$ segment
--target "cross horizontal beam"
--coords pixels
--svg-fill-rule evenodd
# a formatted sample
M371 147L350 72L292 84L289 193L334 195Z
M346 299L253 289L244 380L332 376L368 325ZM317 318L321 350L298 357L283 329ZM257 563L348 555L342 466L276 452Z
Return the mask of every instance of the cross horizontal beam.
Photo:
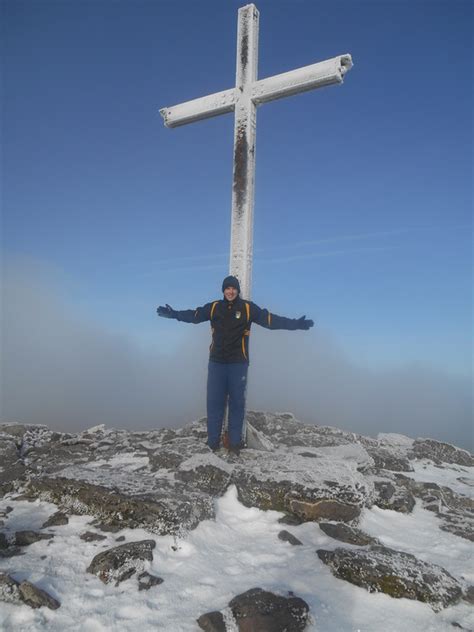
M287 72L253 82L248 85L251 100L257 105L288 96L326 86L342 83L345 75L353 65L351 55L345 54L330 59ZM241 95L240 90L234 88L172 106L159 109L167 128L173 128L233 111Z
M217 116L229 112L233 111L237 100L236 89L233 88L228 90L192 100L173 106L160 109L160 113L163 117L165 126L169 128L173 128L200 120Z

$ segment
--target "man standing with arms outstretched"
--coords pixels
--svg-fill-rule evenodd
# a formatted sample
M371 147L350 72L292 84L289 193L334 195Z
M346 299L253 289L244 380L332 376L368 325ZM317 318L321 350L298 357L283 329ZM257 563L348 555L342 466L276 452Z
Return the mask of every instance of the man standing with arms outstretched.
M242 430L245 413L245 404L247 377L249 362L249 339L251 323L255 323L268 329L307 330L315 324L304 316L298 319L291 319L273 314L252 302L241 299L239 280L235 277L229 276L224 279L222 286L223 298L192 310L175 311L169 305L157 307L158 316L175 319L182 322L197 324L207 321L211 322L212 339L210 350L207 387L207 421L208 445L213 451L219 450L227 397L229 401L228 429L229 435L229 452L238 455L242 446Z

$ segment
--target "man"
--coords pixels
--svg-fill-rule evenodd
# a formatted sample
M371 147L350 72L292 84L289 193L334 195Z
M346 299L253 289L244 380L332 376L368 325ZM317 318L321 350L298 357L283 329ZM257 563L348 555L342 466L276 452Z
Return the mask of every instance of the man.
M248 367L249 363L249 337L251 324L255 323L268 329L307 330L315 324L304 316L298 319L291 319L273 314L250 301L243 300L240 296L240 287L238 279L233 276L229 276L224 279L222 286L224 298L191 310L176 311L167 304L157 308L158 316L177 319L182 322L198 324L210 320L212 336L208 370L207 395L207 419L208 445L214 451L220 448L221 435L227 397L229 401L228 427L229 439L229 452L238 455L242 446L241 440L243 422L245 414L245 399Z

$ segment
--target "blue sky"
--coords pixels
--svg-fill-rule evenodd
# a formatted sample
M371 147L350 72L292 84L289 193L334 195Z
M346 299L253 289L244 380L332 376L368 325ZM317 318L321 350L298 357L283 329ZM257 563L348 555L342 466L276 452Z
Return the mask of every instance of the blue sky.
M256 4L260 12L259 79L344 53L352 53L354 65L342 86L325 88L266 104L258 109L253 292L253 301L285 316L309 315L340 347L351 362L374 372L413 366L463 379L471 376L472 260L472 3L465 1L261 1ZM220 284L228 269L232 165L233 118L230 114L172 130L164 127L158 109L234 86L237 11L242 2L210 0L206 2L97 1L69 2L7 0L2 3L3 113L3 269L26 270L31 288L50 287L74 315L112 335L122 336L144 349L173 354L190 334L186 326L156 320L155 307L166 302L181 310L219 297ZM207 338L202 328L192 335Z

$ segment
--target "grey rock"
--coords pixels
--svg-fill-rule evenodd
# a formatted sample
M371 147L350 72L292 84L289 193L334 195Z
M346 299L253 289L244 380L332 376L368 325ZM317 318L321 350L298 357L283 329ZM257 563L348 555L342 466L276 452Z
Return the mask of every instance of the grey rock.
M153 453L149 455L150 466L152 471L155 471L161 469L174 469L178 467L186 458L186 456L173 451L171 450L163 449Z
M406 486L402 486L394 479L393 481L385 480L376 480L374 483L375 492L374 499L374 504L382 509L388 509L402 513L411 513L416 503L415 497Z
M0 601L17 604L21 603L21 595L19 589L19 583L5 573L0 572Z
M379 543L376 539L366 534L358 529L342 523L331 523L319 522L319 527L324 533L330 537L346 543L361 546Z
M338 453L341 459L341 468L334 467L334 450L330 448L319 448L317 452L320 458L308 459L293 451L286 453L259 453L258 458L254 457L247 451L245 463L234 467L232 474L232 482L237 486L239 499L245 506L254 506L266 510L271 509L293 514L304 521L321 520L352 520L359 515L362 507L368 503L373 491L372 483L358 471L358 463L369 455L359 446L347 446L347 466L343 447L338 448ZM334 478L328 479L328 471Z
M297 538L289 532L285 530L283 530L279 532L278 537L280 540L290 543L292 545L302 545L302 542Z
M19 591L23 602L33 608L39 608L44 606L50 609L55 610L60 607L61 603L46 592L28 581L24 581L19 584Z
M28 546L39 541L44 540L50 540L55 537L53 534L45 533L41 533L29 530L23 530L15 532L15 539L14 541L17 546Z
M374 460L375 468L379 470L387 470L401 472L413 471L413 468L408 458L395 453L387 448L376 446L378 447L366 447L368 453Z
M8 548L4 549L0 549L0 558L10 558L16 556L20 556L25 554L25 550L20 547L16 546L9 546Z
M60 602L43 590L31 583L27 581L18 582L8 575L4 573L0 573L0 601L16 604L24 603L33 608L39 608L44 606L54 610L60 607Z
M7 434L5 430L2 430L5 426L0 425L0 498L9 492L13 491L17 482L25 479L25 467L20 457L19 448L17 441L11 434Z
M297 526L303 523L303 520L297 516L293 514L286 513L285 515L278 519L278 523L287 525L292 526Z
M474 586L470 585L464 592L463 595L463 599L469 603L474 605Z
M126 540L125 536L122 535L122 536L117 537L115 541L118 542L124 542Z
M0 550L6 549L9 545L10 544L5 534L4 533L0 533Z
M371 592L382 592L394 598L406 598L430 604L435 611L440 610L459 601L462 595L461 585L444 569L434 564L425 562L408 553L401 552L381 546L374 545L366 549L350 549L338 548L333 551L321 550L317 551L318 556L331 570L335 576L367 589Z
M153 494L136 494L132 495L121 493L109 488L63 477L49 478L32 478L28 484L28 492L37 497L54 503L69 513L94 515L105 525L118 529L144 527L155 533L162 535L172 534L177 535L188 529L194 528L201 520L211 518L215 515L212 498L186 489L183 485L169 485L165 483Z
M123 527L119 524L104 524L100 522L94 522L93 526L102 531L108 533L116 533L122 530Z
M294 596L284 597L277 595L259 588L253 588L231 600L229 606L236 621L240 632L288 632L299 632L304 630L308 621L309 607L304 600Z
M462 483L470 487L474 488L474 480L471 479L467 477L461 476L456 479L457 481Z
M359 516L361 512L361 508L356 505L342 502L334 499L302 500L293 498L289 500L289 507L294 513L305 521L310 521L333 520L350 522Z
M197 622L200 628L206 632L226 632L227 629L224 620L223 614L218 611L213 611L200 616Z
M145 561L153 561L152 551L156 545L155 540L143 540L124 544L102 552L96 555L87 569L87 572L97 575L103 583L109 583L115 581L117 586L121 582L127 579L137 572L142 572Z
M231 483L231 471L213 463L203 464L196 463L195 467L187 460L176 473L176 478L190 485L198 490L216 497L223 495Z
M54 526L60 526L67 525L69 521L67 514L61 511L57 511L51 516L48 519L42 526L42 529Z
M10 423L0 423L0 434L9 435L18 439L20 442L26 428L26 426L22 424Z
M474 456L465 450L452 445L431 439L418 439L414 441L411 456L420 459L429 459L438 464L444 463L455 464L466 466L474 466Z
M245 425L246 429L246 434L245 441L247 448L255 449L261 451L272 451L274 448L274 446L270 439L261 432L254 428L251 423L247 420Z
M299 446L306 447L323 447L353 444L358 442L358 435L332 427L305 424L299 421L290 413L282 413L276 414L251 411L247 411L246 419L255 429L268 437L274 445Z
M145 571L141 573L138 577L139 591L144 590L149 590L153 586L161 584L164 580L162 578L152 575Z
M36 424L3 423L0 423L0 433L8 434L16 438L20 442L24 437L27 433L31 433L47 431L50 432L46 425Z
M457 493L447 487L433 483L419 482L401 475L397 475L397 484L407 489L409 493L421 500L424 508L435 513L440 520L440 529L451 533L459 537L472 541L474 541L474 500L466 496Z
M88 531L86 531L79 536L80 539L87 542L100 541L106 540L106 536L94 532Z

